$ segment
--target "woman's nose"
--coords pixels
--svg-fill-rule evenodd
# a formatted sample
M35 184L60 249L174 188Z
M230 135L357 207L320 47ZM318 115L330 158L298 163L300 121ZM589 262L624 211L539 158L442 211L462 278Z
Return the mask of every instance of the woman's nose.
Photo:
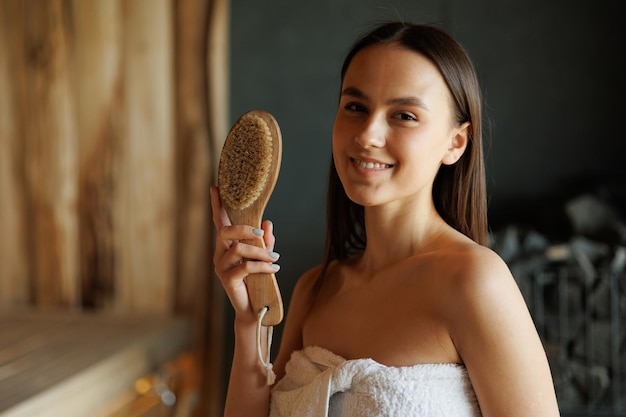
M354 139L358 144L364 148L377 147L382 147L385 143L386 130L384 121L379 117L372 115L365 120L356 134Z

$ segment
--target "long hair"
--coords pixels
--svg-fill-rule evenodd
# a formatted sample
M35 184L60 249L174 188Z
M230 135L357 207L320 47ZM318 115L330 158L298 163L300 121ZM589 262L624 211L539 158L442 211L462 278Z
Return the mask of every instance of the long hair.
M459 160L454 165L441 165L434 181L432 194L435 207L443 219L451 226L481 245L487 244L487 211L485 173L482 137L481 95L475 70L467 54L459 43L441 29L427 25L418 25L401 22L390 22L379 26L356 41L345 58L341 71L342 82L352 60L357 53L366 47L378 44L393 43L422 55L434 63L443 77L452 96L454 107L454 116L458 124L469 122L467 147ZM331 157L327 194L327 228L324 260L318 284L320 284L332 260L341 260L364 250L367 240L364 222L364 208L350 200L346 194Z

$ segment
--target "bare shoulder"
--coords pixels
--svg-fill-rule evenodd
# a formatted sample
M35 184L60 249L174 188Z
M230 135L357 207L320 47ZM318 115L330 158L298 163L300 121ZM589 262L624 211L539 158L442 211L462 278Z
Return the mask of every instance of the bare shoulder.
M299 302L302 301L309 301L312 296L323 267L322 265L318 265L303 273L298 280L294 288L292 298Z
M464 244L455 249L455 258L458 262L449 278L446 289L451 294L445 307L447 316L450 336L466 367L475 390L484 416L511 415L536 415L555 416L559 414L551 376L546 356L525 302L514 278L505 262L493 250L474 244Z
M443 251L446 255L457 259L457 261L453 263L457 264L461 263L463 267L471 266L469 267L500 268L506 268L506 265L500 256L490 248L479 244L467 238L463 238L448 243Z
M472 334L476 335L478 331L492 332L497 329L511 328L512 323L506 323L507 320L526 322L532 324L532 320L518 286L507 265L498 254L486 247L473 243L466 243L452 247L449 271L444 289L449 295L448 300L445 304L446 311L452 336L461 355L467 350L466 341L475 346ZM466 340L464 334L468 336Z
M316 284L322 271L322 265L319 265L303 273L296 283L291 298L288 315L294 319L291 321L296 321L301 324L307 316L316 291Z
M508 266L499 255L492 250L484 246L472 242L455 245L451 250L450 256L455 260L450 264L453 269L449 276L453 280L452 284L463 290L463 294L469 296L480 295L475 292L481 293L497 287L501 290L507 287L511 290L517 292L517 286Z
M284 368L292 353L297 350L302 349L303 345L302 338L302 331L304 322L309 312L315 289L315 285L323 267L320 265L305 272L298 280L293 291L288 309L283 332L279 353L274 364L274 369L279 380L284 374Z

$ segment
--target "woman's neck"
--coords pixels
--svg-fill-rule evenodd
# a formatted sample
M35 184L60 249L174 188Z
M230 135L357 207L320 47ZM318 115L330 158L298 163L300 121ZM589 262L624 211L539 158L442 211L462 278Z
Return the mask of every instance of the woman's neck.
M418 209L414 207L397 205L393 207L365 207L365 223L367 238L367 245L360 262L364 268L374 271L422 252L432 250L434 244L445 234L451 230L450 226L443 220L432 203Z

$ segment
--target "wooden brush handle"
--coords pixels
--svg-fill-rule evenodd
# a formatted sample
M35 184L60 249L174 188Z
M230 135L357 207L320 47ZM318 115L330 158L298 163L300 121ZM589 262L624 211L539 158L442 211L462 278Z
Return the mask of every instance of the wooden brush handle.
M262 320L262 325L267 326L274 326L279 324L283 319L284 313L284 309L281 295L275 274L259 273L253 273L246 276L246 285L248 292L250 302L254 313L256 316L266 305L269 309ZM226 209L233 224L250 225L259 229L261 228L261 220L265 205L258 201L251 207L242 211ZM266 249L265 243L263 239L245 239L240 242Z
M262 320L262 325L267 326L274 326L278 324L282 321L284 313L284 309L280 292L275 275L276 274L257 273L246 276L246 284L251 305L255 314L258 314L266 305L269 309ZM243 241L245 243L265 248L262 240Z

